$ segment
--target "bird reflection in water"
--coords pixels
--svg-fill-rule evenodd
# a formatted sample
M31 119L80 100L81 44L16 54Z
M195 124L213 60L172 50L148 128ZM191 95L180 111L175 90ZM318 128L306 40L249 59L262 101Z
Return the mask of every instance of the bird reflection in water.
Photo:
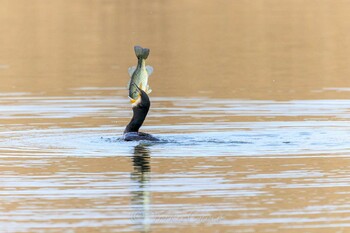
M134 171L131 173L131 177L133 184L131 195L131 204L133 211L131 218L133 224L142 232L150 232L151 219L150 214L150 193L149 189L148 184L150 180L150 155L149 150L146 146L142 145L137 145L134 149L134 154L132 158Z

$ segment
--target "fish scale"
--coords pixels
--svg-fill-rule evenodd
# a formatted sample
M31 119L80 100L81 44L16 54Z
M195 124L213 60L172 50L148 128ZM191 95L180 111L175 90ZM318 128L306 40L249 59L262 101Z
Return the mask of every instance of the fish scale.
M137 90L137 86L148 94L152 91L149 86L148 83L148 79L152 72L153 72L153 68L150 66L146 66L146 62L145 61L147 58L149 54L150 50L147 48L143 48L140 46L134 46L134 50L136 55L138 59L138 63L137 66L133 66L128 69L129 75L131 77L127 87L129 91L129 98L131 103L135 103L138 99L140 96L139 92ZM134 84L136 85L131 85Z

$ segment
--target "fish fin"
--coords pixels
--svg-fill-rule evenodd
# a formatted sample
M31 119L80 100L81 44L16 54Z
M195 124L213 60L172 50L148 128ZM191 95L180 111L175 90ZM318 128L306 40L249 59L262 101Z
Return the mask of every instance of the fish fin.
M133 67L129 67L128 70L129 76L131 77L136 69L136 66L131 66Z
M150 85L147 85L146 92L148 94L149 94L153 91L152 90L149 86Z
M143 48L140 46L134 46L134 50L137 57L138 58L147 59L148 56L150 51L148 48Z
M127 88L128 89L130 89L131 79L128 81Z
M153 67L148 65L146 66L146 70L149 76L153 73Z

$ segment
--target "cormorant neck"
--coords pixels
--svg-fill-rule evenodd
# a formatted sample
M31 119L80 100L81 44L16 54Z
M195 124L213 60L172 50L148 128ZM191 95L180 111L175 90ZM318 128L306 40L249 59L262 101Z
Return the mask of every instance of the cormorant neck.
M132 108L133 110L133 116L129 124L127 125L125 130L124 133L133 132L138 132L140 127L141 127L148 113L150 106L150 102L148 98L144 98L143 99L141 95L141 102Z

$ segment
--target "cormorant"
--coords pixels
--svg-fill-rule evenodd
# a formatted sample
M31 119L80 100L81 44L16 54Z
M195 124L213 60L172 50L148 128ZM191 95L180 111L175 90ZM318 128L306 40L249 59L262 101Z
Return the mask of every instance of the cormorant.
M145 92L141 89L135 84L132 84L136 86L140 96L136 102L132 105L133 115L133 116L130 122L126 127L124 131L123 138L126 141L138 141L143 140L156 141L160 140L149 134L141 132L139 132L139 129L142 125L148 113L151 103L149 98L146 92Z

